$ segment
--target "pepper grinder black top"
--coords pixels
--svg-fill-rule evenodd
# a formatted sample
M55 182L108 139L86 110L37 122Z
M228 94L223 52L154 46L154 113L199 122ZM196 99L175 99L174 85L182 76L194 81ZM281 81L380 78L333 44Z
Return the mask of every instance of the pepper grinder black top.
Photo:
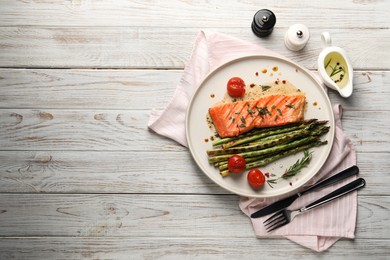
M262 9L258 11L255 13L252 24L252 30L256 36L261 37L265 37L271 34L273 30L273 28L276 22L276 18L275 14L271 11L267 9Z

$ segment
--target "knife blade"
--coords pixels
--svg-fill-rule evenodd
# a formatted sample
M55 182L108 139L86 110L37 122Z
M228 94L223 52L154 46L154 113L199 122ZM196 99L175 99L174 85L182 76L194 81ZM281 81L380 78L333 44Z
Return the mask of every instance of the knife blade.
M303 195L312 191L323 188L327 186L347 178L351 176L359 173L359 168L355 165L348 168L314 185L302 192L298 193L286 198L273 203L251 214L251 218L257 218L276 212L288 207L290 205L298 198Z

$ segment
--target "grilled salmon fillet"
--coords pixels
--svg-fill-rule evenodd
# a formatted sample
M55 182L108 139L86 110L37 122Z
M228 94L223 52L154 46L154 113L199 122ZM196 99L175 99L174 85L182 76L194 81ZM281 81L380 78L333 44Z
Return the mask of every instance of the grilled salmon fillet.
M255 128L259 128L284 125L290 123L298 122L304 119L304 110L306 99L305 95L268 95L255 100L249 101L240 101L225 103L211 107L209 111L211 118L219 136L223 138L237 136L247 132Z

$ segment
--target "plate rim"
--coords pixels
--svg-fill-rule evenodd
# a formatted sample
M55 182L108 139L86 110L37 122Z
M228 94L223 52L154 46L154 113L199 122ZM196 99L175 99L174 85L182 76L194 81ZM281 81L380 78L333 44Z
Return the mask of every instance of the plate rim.
M267 54L257 54L253 55L246 55L234 58L219 65L207 73L207 74L197 87L190 99L186 110L185 119L185 133L188 146L192 158L203 173L217 185L227 191L237 195L253 198L270 198L282 196L296 191L304 186L317 175L329 157L335 138L335 127L336 127L333 107L325 88L323 87L321 82L313 75L311 71L291 60L277 55ZM283 62L287 62L289 65L294 66L305 73L307 77L314 81L322 94L325 98L325 102L330 109L330 116L329 121L332 125L331 130L327 133L331 135L328 144L330 146L324 159L318 170L309 178L298 186L286 192L275 195L269 194L270 195L260 193L256 194L249 194L228 188L222 185L212 178L202 166L202 165L194 155L192 143L189 136L189 118L195 98L206 82L215 74L220 70L234 63L249 59L263 59L261 58L274 59Z

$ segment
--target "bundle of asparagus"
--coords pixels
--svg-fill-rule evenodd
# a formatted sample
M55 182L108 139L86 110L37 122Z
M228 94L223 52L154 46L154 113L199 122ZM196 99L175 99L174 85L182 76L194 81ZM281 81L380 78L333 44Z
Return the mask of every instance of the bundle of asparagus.
M207 150L208 158L208 162L219 168L220 174L224 177L230 174L228 167L228 161L231 156L237 154L245 158L246 164L246 169L264 166L279 159L299 152L308 150L310 148L327 144L327 141L322 141L321 136L328 132L330 127L326 125L328 121L320 121L316 119L310 119L295 123L289 124L282 126L272 127L260 129L255 129L245 134L235 137L219 139L213 142L213 149Z

